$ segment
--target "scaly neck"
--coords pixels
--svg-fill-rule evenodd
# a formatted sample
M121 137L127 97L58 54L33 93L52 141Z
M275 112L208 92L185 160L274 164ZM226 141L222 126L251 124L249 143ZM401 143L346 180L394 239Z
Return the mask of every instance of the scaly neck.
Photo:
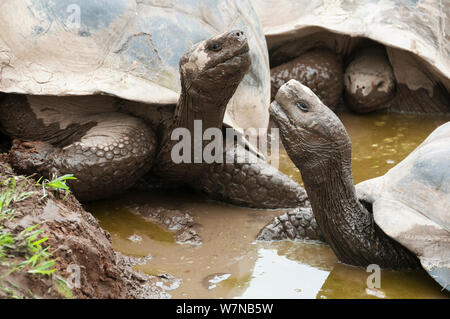
M202 132L209 128L215 127L219 129L222 125L223 119L225 114L226 106L234 91L229 94L222 92L214 96L206 95L190 90L188 93L188 89L183 86L180 97L175 112L173 129L182 127L183 128L187 128L193 136L194 132L194 121L200 120L202 124Z
M318 159L311 167L301 162L295 163L301 171L307 193L317 222L326 240L330 245L337 256L342 262L354 265L365 266L373 263L387 268L405 268L417 265L417 259L405 248L384 234L374 222L373 215L361 204L357 198L353 181L351 163L351 150L346 149L335 154L327 159Z
M350 161L347 160L338 155L329 160L321 159L316 162L313 169L300 164L303 179L313 210L316 220L326 239L340 259L353 264L358 263L359 255L359 251L353 251L354 242L364 237L364 232L367 227L371 227L372 223L369 213L357 200L354 186Z
M207 165L201 157L205 146L212 141L203 139L204 132L209 128L216 128L221 129L226 108L229 100L232 96L237 86L233 88L226 87L216 94L210 92L206 95L189 88L183 84L182 91L175 112L173 121L166 127L163 135L161 147L154 166L154 172L161 177L178 182L189 182L195 179L205 171ZM190 163L174 163L171 152L174 146L181 142L178 140L171 140L172 131L179 128L186 128L190 134L190 142L186 145L190 145ZM195 123L197 121L201 121L201 126Z

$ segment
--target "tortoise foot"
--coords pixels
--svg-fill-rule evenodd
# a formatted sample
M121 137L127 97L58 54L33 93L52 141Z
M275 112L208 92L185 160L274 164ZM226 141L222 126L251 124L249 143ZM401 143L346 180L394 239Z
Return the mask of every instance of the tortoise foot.
M324 241L314 217L311 207L305 207L303 208L298 208L275 218L262 229L257 236L257 240L265 241L290 240L313 240Z

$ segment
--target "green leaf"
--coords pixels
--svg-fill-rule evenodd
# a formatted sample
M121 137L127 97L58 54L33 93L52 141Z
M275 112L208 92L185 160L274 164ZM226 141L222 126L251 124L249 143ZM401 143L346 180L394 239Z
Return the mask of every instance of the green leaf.
M37 267L35 267L27 272L33 274L37 273L42 274L50 274L57 270L55 268L51 269L48 269L52 267L53 267L56 261L55 259L51 260L50 260L41 264Z

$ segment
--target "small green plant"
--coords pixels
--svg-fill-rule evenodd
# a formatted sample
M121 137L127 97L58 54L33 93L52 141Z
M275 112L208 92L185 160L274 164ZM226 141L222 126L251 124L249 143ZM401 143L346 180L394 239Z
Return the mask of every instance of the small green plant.
M18 203L40 193L39 189L30 191L30 185L32 188L33 183L42 190L42 195L41 199L47 197L49 189L59 192L64 192L66 196L71 193L66 181L77 179L71 174L69 174L55 178L52 180L41 178L36 182L31 182L29 177L21 176L5 176L0 174L0 268L3 267L0 277L0 291L2 291L12 298L20 298L20 295L15 295L15 291L18 290L8 283L8 276L13 273L19 271L24 271L30 274L51 275L56 271L55 265L56 259L52 258L52 254L48 251L50 246L44 247L49 237L43 235L44 229L41 227L42 223L31 226L18 233L10 230L6 227L7 223L15 218L15 203ZM71 291L69 286L65 287L61 282L57 281L59 290L64 291L64 295L71 296ZM32 292L28 293L33 296Z
M20 202L32 196L36 192L32 191L24 191L26 181L26 177L22 177L10 177L4 180L0 181L0 187L2 188L2 192L0 194L0 221L5 218L14 218L14 210L10 208L11 204L15 203ZM19 184L16 183L21 180Z
M22 269L27 268L29 273L36 274L42 274L44 275L53 273L56 269L52 268L57 260L50 258L52 254L47 251L49 247L43 248L42 244L48 240L48 236L40 238L43 230L37 227L42 224L38 224L29 227L13 237L11 234L6 233L4 237L3 246L0 241L0 264L10 266L10 270L0 278L4 278L14 272ZM23 255L25 260L15 265L8 265L5 258L9 253L14 253L14 255Z
M21 295L17 294L18 288L18 286L13 283L9 281L5 281L6 286L7 285L11 287L9 289L8 287L3 285L4 284L0 282L0 291L2 291L8 295L10 299L21 299L25 298Z
M6 258L7 254L7 250L12 247L13 243L14 245L14 240L11 234L12 233L6 232L3 229L3 227L0 227L0 263Z
M21 268L28 266L31 268L27 271L30 273L49 274L55 271L57 269L51 269L55 263L54 259L50 260L51 253L47 252L49 247L43 248L42 244L48 240L48 236L42 237L44 238L39 238L43 231L44 230L37 228L41 224L36 224L38 225L31 226L27 228L16 236L16 241L24 247L26 260L20 264Z
M53 180L43 179L43 177L39 178L39 179L36 183L37 186L42 186L43 194L42 198L46 197L47 195L47 191L45 190L50 189L60 191L65 191L66 196L71 193L69 187L66 182L69 180L74 180L78 179L72 175L74 174L67 174L62 176L61 176L54 179Z
M72 290L69 285L64 278L60 277L56 275L56 288L57 292L65 298L70 299L74 298L74 296Z
M49 247L43 247L43 244L49 240L47 236L42 236L43 230L40 223L29 227L17 234L13 233L4 226L6 221L11 220L15 218L15 213L14 204L25 200L38 193L37 191L29 191L30 184L29 179L23 176L14 176L8 177L0 176L0 266L6 267L6 271L0 275L0 285L11 274L20 270L24 270L32 274L40 274L45 275L52 274L56 269L54 267L56 260L51 258L51 253L48 251ZM52 181L47 180L40 184L44 189L63 189L67 194L69 190L65 182L68 179L74 179L71 175L66 175ZM23 257L20 262L15 261L18 256Z

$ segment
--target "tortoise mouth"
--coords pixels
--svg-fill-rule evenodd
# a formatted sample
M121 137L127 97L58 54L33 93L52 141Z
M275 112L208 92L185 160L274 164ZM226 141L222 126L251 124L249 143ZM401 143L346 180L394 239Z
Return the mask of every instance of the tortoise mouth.
M282 105L275 100L271 103L271 104L269 111L271 117L279 127L286 129L286 131L290 132L292 127L296 127L293 122L289 116L288 112L284 109Z
M278 124L280 124L280 121L286 121L289 119L288 118L285 112L279 103L275 100L271 103L271 108L270 106L269 111L270 115L274 121Z

